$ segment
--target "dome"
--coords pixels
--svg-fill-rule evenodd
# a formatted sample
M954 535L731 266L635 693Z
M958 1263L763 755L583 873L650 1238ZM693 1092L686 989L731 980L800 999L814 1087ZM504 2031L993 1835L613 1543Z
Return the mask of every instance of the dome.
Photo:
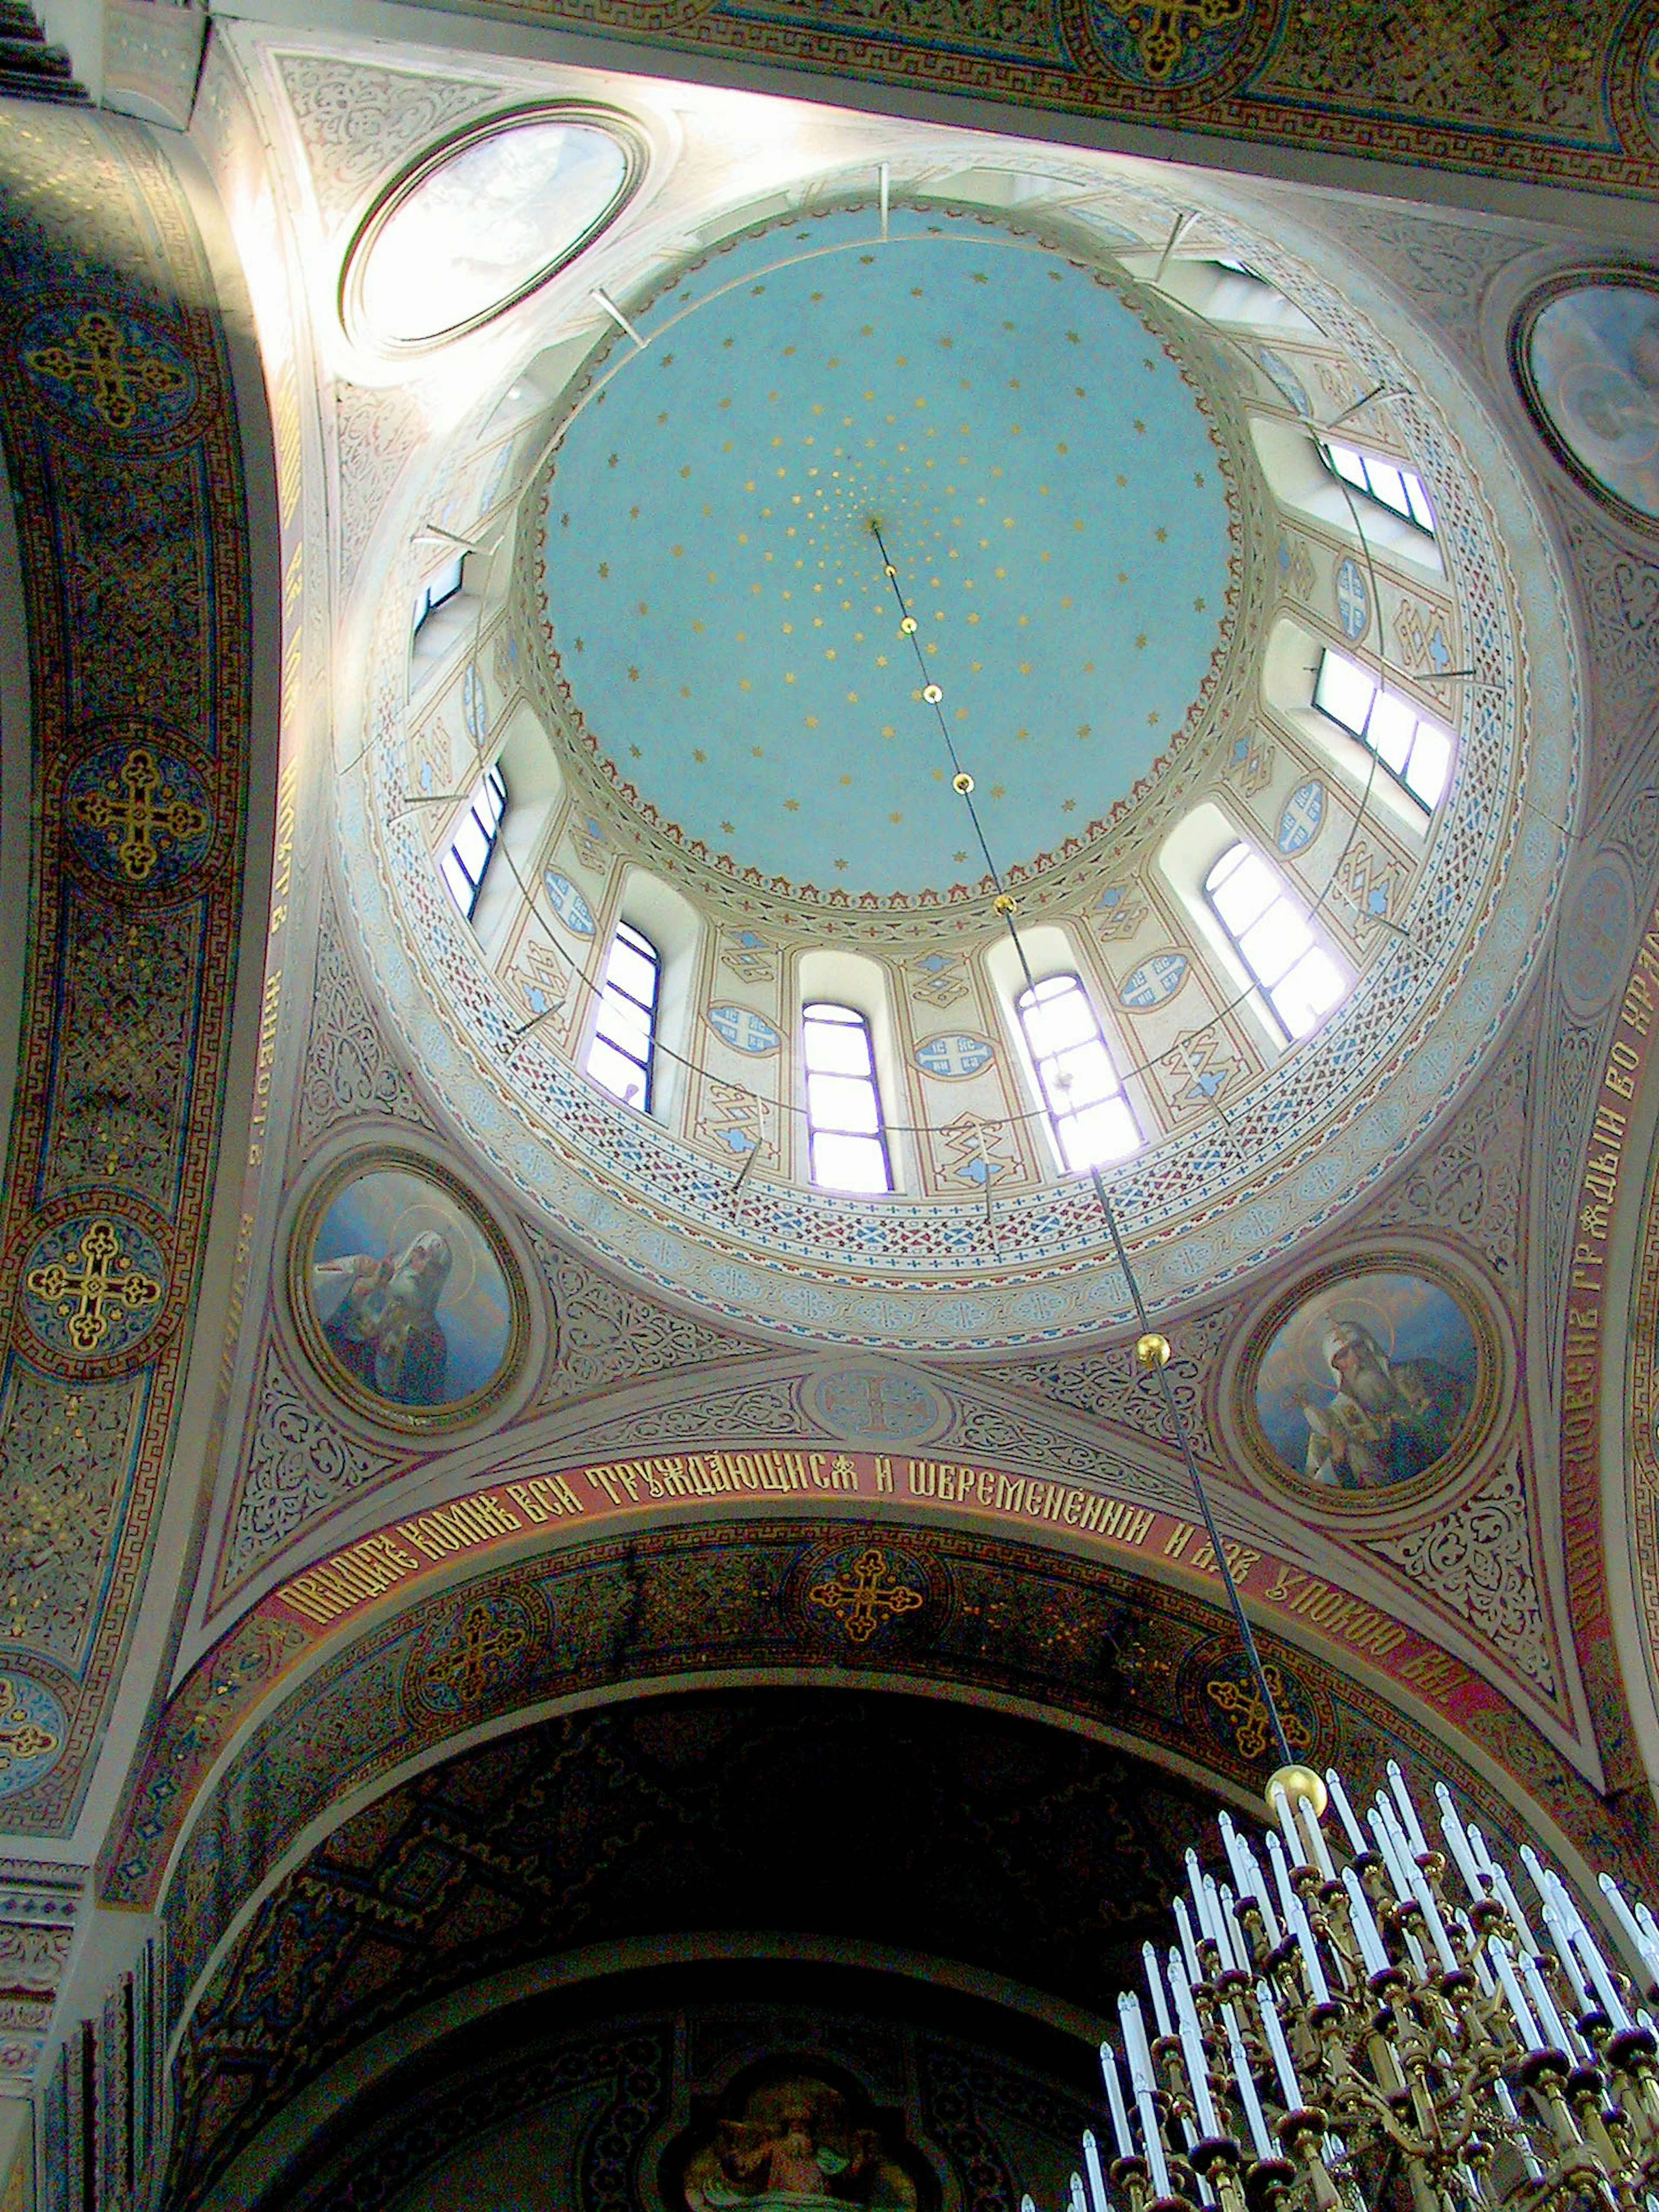
M443 1086L459 1130L537 1208L612 1261L711 1310L792 1334L919 1349L1035 1343L1121 1326L1128 1299L1087 1165L1098 1164L1148 1297L1166 1308L1248 1276L1353 1203L1459 1094L1498 1036L1550 908L1574 802L1579 708L1570 633L1532 500L1449 358L1323 236L1255 206L1247 190L1096 159L890 125L877 161L815 167L745 205L666 204L647 186L561 279L518 309L513 374L472 404L426 489L430 529L375 612L362 726L340 808L366 956L389 1015ZM823 1147L816 1100L855 1079L872 1100L856 1145ZM803 1015L839 1008L864 1038L817 1084ZM1091 1056L1100 1094L1092 1154L1054 1072ZM848 1190L823 1165L861 1146L872 1178ZM1075 1016L1089 1031L1070 1060L1042 1040ZM1538 549L1518 575L1504 547Z

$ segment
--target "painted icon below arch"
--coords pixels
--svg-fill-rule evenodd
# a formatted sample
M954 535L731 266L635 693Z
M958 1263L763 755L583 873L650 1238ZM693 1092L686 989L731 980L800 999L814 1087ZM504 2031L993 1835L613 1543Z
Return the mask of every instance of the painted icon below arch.
M1490 1416L1496 1362L1489 1326L1467 1291L1426 1264L1358 1264L1330 1271L1270 1316L1246 1376L1244 1418L1274 1475L1331 1500L1402 1490L1465 1465Z
M448 1427L470 1420L501 1395L518 1365L525 1334L527 1307L520 1274L499 1231L454 1178L416 1157L380 1150L343 1163L314 1194L297 1228L291 1253L290 1285L295 1322L322 1378L339 1395L382 1423L405 1428Z

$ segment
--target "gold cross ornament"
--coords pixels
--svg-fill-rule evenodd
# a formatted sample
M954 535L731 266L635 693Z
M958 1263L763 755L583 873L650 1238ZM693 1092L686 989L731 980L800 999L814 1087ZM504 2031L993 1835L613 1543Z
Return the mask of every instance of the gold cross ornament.
M115 774L106 777L100 787L76 795L71 806L77 823L112 838L121 873L131 883L143 884L152 875L161 850L157 837L182 843L205 832L209 825L209 816L166 782L152 750L134 746Z
M811 1587L807 1601L831 1613L841 1623L851 1642L861 1644L870 1639L884 1613L895 1616L915 1610L924 1603L923 1594L899 1580L890 1570L886 1553L878 1547L871 1547L854 1562L850 1580L833 1577Z
M114 430L130 428L140 406L181 389L186 382L185 372L131 344L119 325L107 314L94 312L82 316L71 343L58 342L30 351L23 356L27 368L66 386L78 397L88 401L102 421Z
M76 1352L94 1352L109 1332L109 1311L118 1309L135 1313L158 1304L163 1297L163 1283L139 1272L122 1250L119 1235L108 1219L96 1219L84 1229L75 1253L28 1270L25 1286L33 1295L54 1304Z
M61 1738L21 1714L11 1680L0 1676L0 1772L17 1764L58 1751Z
M1183 56L1188 42L1210 31L1238 22L1247 12L1248 0L1106 0L1114 13L1124 21L1150 78L1158 83L1167 81Z
M475 1703L497 1677L496 1662L514 1656L528 1641L528 1630L522 1622L497 1623L485 1606L473 1605L465 1616L458 1648L434 1661L426 1670L428 1680L450 1686L466 1705Z

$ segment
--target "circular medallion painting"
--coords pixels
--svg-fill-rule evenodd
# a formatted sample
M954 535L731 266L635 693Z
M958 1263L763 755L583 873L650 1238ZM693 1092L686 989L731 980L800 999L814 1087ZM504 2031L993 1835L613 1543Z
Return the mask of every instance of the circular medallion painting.
M1558 457L1583 486L1627 520L1649 530L1659 524L1659 270L1614 268L1558 280L1533 297L1517 319L1511 349L1515 374L1538 425Z
M1480 1341L1485 1330L1449 1285L1422 1271L1361 1267L1331 1273L1270 1316L1252 1376L1247 1374L1246 1401L1270 1471L1334 1501L1358 1493L1391 1492L1461 1460L1480 1427L1476 1416L1489 1410L1493 1360Z
M503 1390L517 1362L525 1330L525 1300L516 1269L499 1233L462 1188L440 1170L407 1156L381 1153L349 1162L326 1180L304 1211L291 1251L291 1296L296 1320L313 1358L330 1386L377 1419L404 1428L453 1426L480 1411Z

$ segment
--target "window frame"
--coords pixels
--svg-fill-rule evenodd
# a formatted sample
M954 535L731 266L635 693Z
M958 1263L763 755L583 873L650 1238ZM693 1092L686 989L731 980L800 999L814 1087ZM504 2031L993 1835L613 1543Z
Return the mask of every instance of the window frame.
M1457 750L1451 732L1432 716L1423 713L1401 692L1389 690L1383 682L1338 647L1322 642L1310 701L1312 711L1358 743L1395 782L1425 817L1431 816L1449 789ZM1362 724L1357 726L1322 698L1328 664L1349 672L1371 686L1371 696ZM1384 755L1370 730L1379 700L1395 699L1413 718L1413 727L1401 764L1398 768ZM1430 799L1410 781L1411 764L1425 727L1444 746L1445 765L1437 792Z
M814 1000L803 1003L800 1012L803 1087L807 1135L808 1179L813 1188L854 1196L872 1197L893 1194L896 1186L877 1061L872 1022L862 1010L842 1000ZM878 1149L884 1181L881 1189L856 1188L822 1179L817 1170L819 1136L875 1142ZM874 1129L842 1127L820 1121L814 1109L812 1080L814 1073L862 1083L869 1093L874 1121ZM862 1036L866 1065L864 1073L813 1068L811 1037L814 1027L857 1031Z
M417 639L425 624L439 610L459 597L465 589L466 554L461 550L428 578L416 602L410 639Z
M461 854L459 832L454 826L438 859L438 872L464 921L475 921L479 898L500 839L501 829L511 797L498 759L482 771L460 815L454 818L458 825L469 820L485 841L483 855L475 876ZM495 799L493 815L487 821L479 811L479 798L487 793ZM452 865L468 885L469 896L464 904L450 868Z
M1058 1159L1066 1172L1083 1173L1115 1164L1145 1149L1147 1139L1129 1097L1093 1000L1076 969L1057 969L1021 988L1013 996L1013 1013ZM1064 994L1052 993L1046 1001L1040 995L1055 982L1070 987L1085 1011L1093 1030L1093 1039L1111 1075L1113 1086L1078 1104L1070 1088L1058 1088L1051 1079L1051 1068L1056 1073L1063 1058L1088 1045L1086 1037L1057 1048L1041 1045L1032 1032L1033 1020L1045 1004L1054 1004ZM1073 1158L1066 1139L1065 1124L1078 1128L1084 1115L1114 1100L1121 1102L1135 1139L1126 1150L1100 1159Z
M658 1032L661 1006L664 963L660 949L639 926L620 916L611 933L600 981L595 1018L582 1067L587 1077L620 1104L649 1116L655 1100ZM641 1096L636 1103L617 1091L592 1067L597 1048L601 1044L640 1071ZM652 972L652 996L647 1003L611 976L611 971L619 945L648 963ZM644 1059L622 1037L607 1032L605 1025L607 1009L620 1000L645 1019Z
M1353 979L1343 962L1315 927L1307 903L1296 894L1282 873L1249 836L1235 833L1204 872L1201 886L1204 901L1285 1047L1302 1042L1315 1033L1352 989ZM1297 1030L1280 1006L1278 993L1314 952L1322 956L1342 985L1304 1027ZM1287 906L1309 939L1270 983L1244 940L1277 906ZM1255 860L1274 887L1271 896L1241 928L1237 928L1222 908L1218 895L1217 875L1230 860L1233 863L1222 884L1230 879L1239 866Z
M1334 480L1370 500L1431 540L1438 542L1432 503L1419 471L1379 454L1369 454L1363 449L1326 438L1316 438L1315 443L1323 465ZM1372 478L1373 465L1401 479L1404 505L1377 489ZM1342 468L1336 459L1338 453L1349 457L1358 465L1357 476Z

